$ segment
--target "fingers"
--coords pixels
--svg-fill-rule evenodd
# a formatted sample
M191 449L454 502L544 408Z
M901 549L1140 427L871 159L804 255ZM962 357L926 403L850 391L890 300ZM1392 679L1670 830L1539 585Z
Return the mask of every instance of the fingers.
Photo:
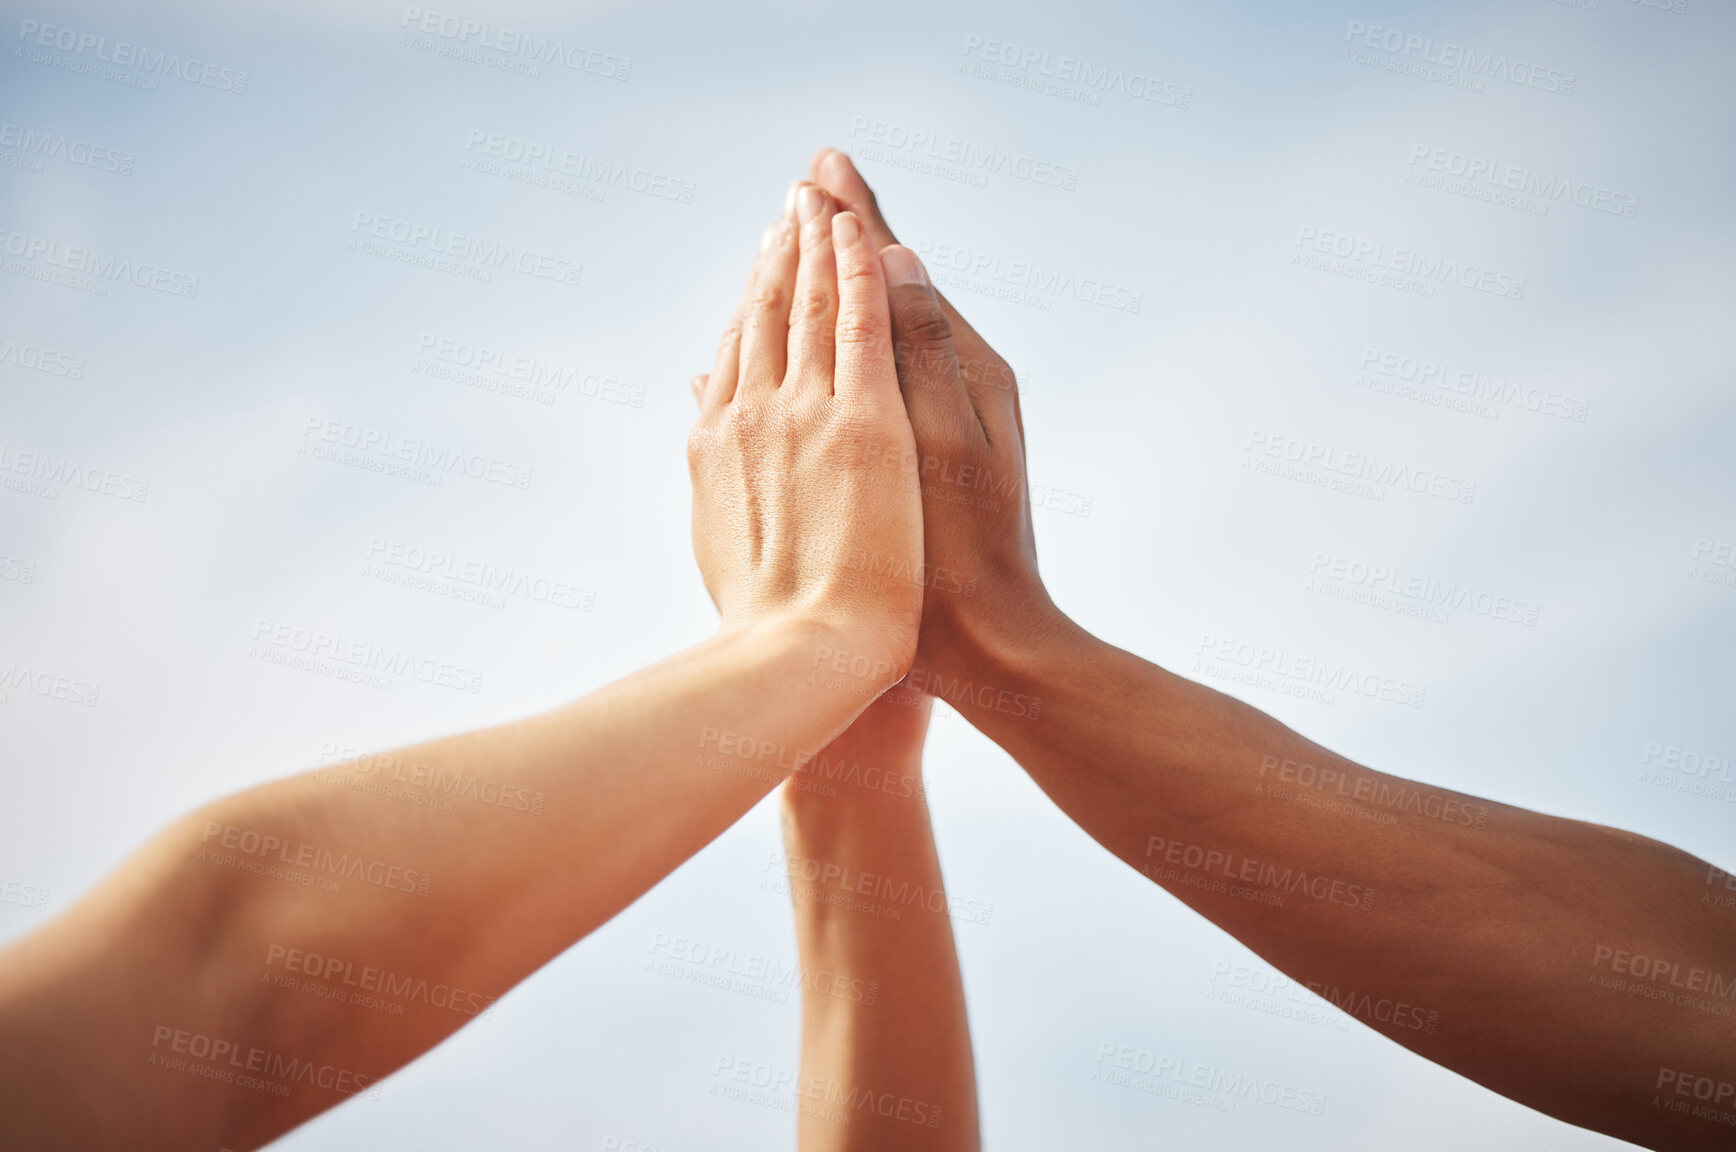
M856 214L844 211L833 217L832 226L839 291L838 313L835 328L835 364L833 394L840 399L867 407L899 402L897 376L892 359L891 325L882 266Z
M753 297L771 228L762 237L760 250L731 318L720 340L706 394L702 399L702 416L731 403L739 383L741 348L746 311ZM795 190L793 184L786 199L785 216L790 212Z
M829 147L817 152L810 165L810 179L826 191L844 208L856 213L866 225L875 249L898 243L881 213L874 194L846 154Z
M697 405L703 410L705 403L705 391L710 378L709 374L697 374L690 381L690 391Z
M736 390L739 373L739 358L742 329L742 304L746 298L745 292L721 338L705 393L701 398L701 415L708 415L730 403Z
M876 247L880 248L899 243L880 211L875 195L847 155L835 149L825 148L817 152L810 165L811 178L836 200L840 208L852 211L864 220ZM999 361L994 352L944 295L937 291L935 295L954 328L955 338L964 355L967 379L974 379ZM998 398L983 396L985 403ZM1005 407L1003 396L998 400L1001 407Z
M796 227L788 201L785 214L767 230L742 306L737 398L766 398L775 393L786 373L789 332L789 313L797 265Z
M979 421L961 380L952 326L915 251L893 244L879 253L888 291L891 327L898 377L905 404L920 442L927 436L945 431L944 442L955 442L958 434L978 435Z
M790 311L785 387L795 383L814 388L820 394L829 394L834 367L834 331L838 310L838 284L831 224L837 208L831 197L815 185L806 182L797 188L796 203L799 255Z

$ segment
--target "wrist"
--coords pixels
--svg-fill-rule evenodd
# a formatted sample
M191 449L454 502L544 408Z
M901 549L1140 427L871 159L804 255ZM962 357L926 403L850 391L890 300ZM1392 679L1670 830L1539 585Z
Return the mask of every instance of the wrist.
M857 813L886 802L910 806L926 797L922 776L923 751L933 698L897 684L882 695L840 735L796 771L781 796L786 812L799 817L818 809L842 808Z
M766 615L748 619L728 619L706 640L672 659L697 686L730 685L718 707L702 720L700 750L747 769L747 775L775 786L814 756L848 726L865 704L860 694L821 683L814 672L816 657L846 642L846 635L823 621L784 615Z
M850 613L846 619L820 611L791 608L743 619L725 619L714 638L760 637L797 661L805 683L816 685L853 700L852 714L875 700L905 675L914 656L916 623L913 619L908 625L861 619Z
M906 683L944 701L968 717L1004 717L1015 721L1040 719L1044 701L1056 695L1056 679L1104 644L1057 609L1039 589L1038 594L1024 601L1019 612L980 612L969 621L950 627L932 644L925 635L923 647Z

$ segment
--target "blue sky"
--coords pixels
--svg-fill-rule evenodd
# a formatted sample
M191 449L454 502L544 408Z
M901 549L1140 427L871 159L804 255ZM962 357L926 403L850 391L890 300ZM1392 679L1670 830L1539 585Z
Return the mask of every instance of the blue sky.
M45 910L0 902L0 939L26 932L87 888L164 821L218 794L317 763L331 748L377 748L546 708L701 638L713 620L688 547L687 377L705 369L762 229L821 144L855 153L893 223L1023 380L1031 478L1055 498L1034 512L1044 573L1057 600L1100 636L1265 708L1310 737L1376 767L1488 797L1645 832L1730 866L1736 787L1675 766L1736 759L1732 344L1732 12L1714 4L1401 4L769 5L24 4L0 3L0 469L19 482L0 491L0 669L51 670L94 704L13 689L0 707L0 880L49 891ZM1537 1117L1360 1029L1282 1015L1259 960L1089 842L968 724L942 713L927 758L948 887L994 912L957 928L978 1048L985 1133L994 1148L1594 1148L1615 1143ZM764 805L653 892L423 1061L281 1142L286 1147L765 1149L794 1144L788 1115L712 1094L719 1059L795 1067L797 1008L645 970L677 938L787 965L795 954L784 898L760 888L777 829ZM1092 1081L1105 1043L1162 1054L1324 1096L1318 1117L1242 1101L1231 1114ZM281 623L428 657L481 675L475 693L400 677L384 690L271 664L256 642ZM567 593L479 602L414 586L482 564ZM385 471L389 452L467 462L437 483ZM1314 672L1346 667L1403 691L1322 688Z

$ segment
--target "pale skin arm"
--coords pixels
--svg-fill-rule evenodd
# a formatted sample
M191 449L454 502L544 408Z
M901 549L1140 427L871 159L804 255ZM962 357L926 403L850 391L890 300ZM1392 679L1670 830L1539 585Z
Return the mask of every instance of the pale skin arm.
M615 914L746 812L783 776L776 764L721 753L721 733L751 733L788 748L811 747L849 719L850 701L803 684L817 647L832 647L841 637L791 622L717 637L563 708L534 718L401 750L339 777L358 781L416 773L499 782L542 799L540 813L466 805L454 813L387 800L338 784L330 774L296 776L223 799L169 827L59 920L0 955L0 1128L27 1147L253 1147L361 1091L474 1018L481 1008ZM302 992L271 977L359 992L407 1005L404 1016ZM291 1084L287 1097L179 1070L176 1059ZM421 995L389 996L368 970L430 985ZM291 1058L314 1067L312 1084L284 1073ZM294 878L329 878L339 890L307 886ZM236 864L278 869L287 879L240 870ZM327 974L325 958L345 963Z
M1724 870L1649 838L1496 803L1376 772L1315 744L1247 704L1196 684L1088 635L1054 606L1039 578L1024 479L1023 431L1011 369L921 277L890 284L900 374L917 439L929 565L977 580L975 596L928 592L918 657L909 682L945 698L1015 758L1054 801L1100 843L1280 968L1399 1043L1504 1095L1572 1123L1658 1149L1728 1148L1736 1128L1691 1109L1708 1105L1736 1115L1736 1017L1720 1014L1736 1004L1736 893ZM811 176L867 221L878 245L896 243L865 183L841 152L816 155ZM1673 995L1674 1001L1609 989L1602 978Z
M944 1152L972 1152L980 1147L974 1068L961 974L922 781L922 751L932 699L899 686L884 694L853 726L783 785L783 830L802 974L802 1057L798 1093L801 1152L840 1152L893 1148ZM900 912L896 920L841 904L849 896ZM924 896L901 903L874 895L906 886Z
M551 713L412 747L341 772L363 779L385 764L406 775L462 773L541 796L541 812L474 806L448 812L382 799L311 772L217 801L167 828L60 918L0 953L0 1147L253 1148L360 1092L464 1025L486 1004L612 916L738 819L788 773L790 750L822 746L907 668L914 649L921 588L890 580L848 578L812 557L863 548L921 557L919 498L863 471L861 440L910 437L891 362L884 287L875 254L846 213L826 232L800 229L789 211L768 233L736 319L725 337L688 450L695 483L694 548L724 623L713 639ZM817 263L809 281L832 305L791 315L796 269ZM322 985L347 994L342 1001L306 991L311 954ZM285 987L292 949L303 988Z

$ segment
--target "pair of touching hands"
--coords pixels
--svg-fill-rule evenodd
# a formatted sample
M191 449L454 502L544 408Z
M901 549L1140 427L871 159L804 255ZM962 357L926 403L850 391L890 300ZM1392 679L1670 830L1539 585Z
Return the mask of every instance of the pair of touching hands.
M1003 636L1026 635L1059 619L1037 573L1025 477L1024 436L1012 370L934 288L916 252L898 244L867 185L845 154L827 148L813 158L808 179L792 185L782 214L765 232L752 273L709 373L691 381L700 412L687 444L694 487L693 543L706 584L729 631L781 620L824 629L857 678L866 668L870 698L916 669L954 676Z
M1023 443L1011 371L936 293L916 253L896 243L864 182L844 155L827 149L814 158L808 179L791 185L782 216L765 231L751 275L709 373L692 381L699 414L689 439L695 553L726 632L760 627L818 633L812 677L858 697L833 723L849 725L782 787L783 838L803 970L873 972L888 1007L870 1010L803 989L801 1084L871 1086L887 1100L920 1101L922 1123L905 1123L904 1111L864 1113L842 1128L822 1108L799 1111L800 1148L895 1147L951 1152L980 1148L973 1061L960 972L949 918L925 905L888 922L840 908L836 893L804 880L804 861L846 866L855 874L892 875L924 892L945 892L922 790L851 789L846 801L806 767L864 762L889 775L919 782L931 700L897 683L913 669L953 659L988 613L1022 608L1037 580L1023 476ZM977 477L1001 481L997 499L975 501Z

